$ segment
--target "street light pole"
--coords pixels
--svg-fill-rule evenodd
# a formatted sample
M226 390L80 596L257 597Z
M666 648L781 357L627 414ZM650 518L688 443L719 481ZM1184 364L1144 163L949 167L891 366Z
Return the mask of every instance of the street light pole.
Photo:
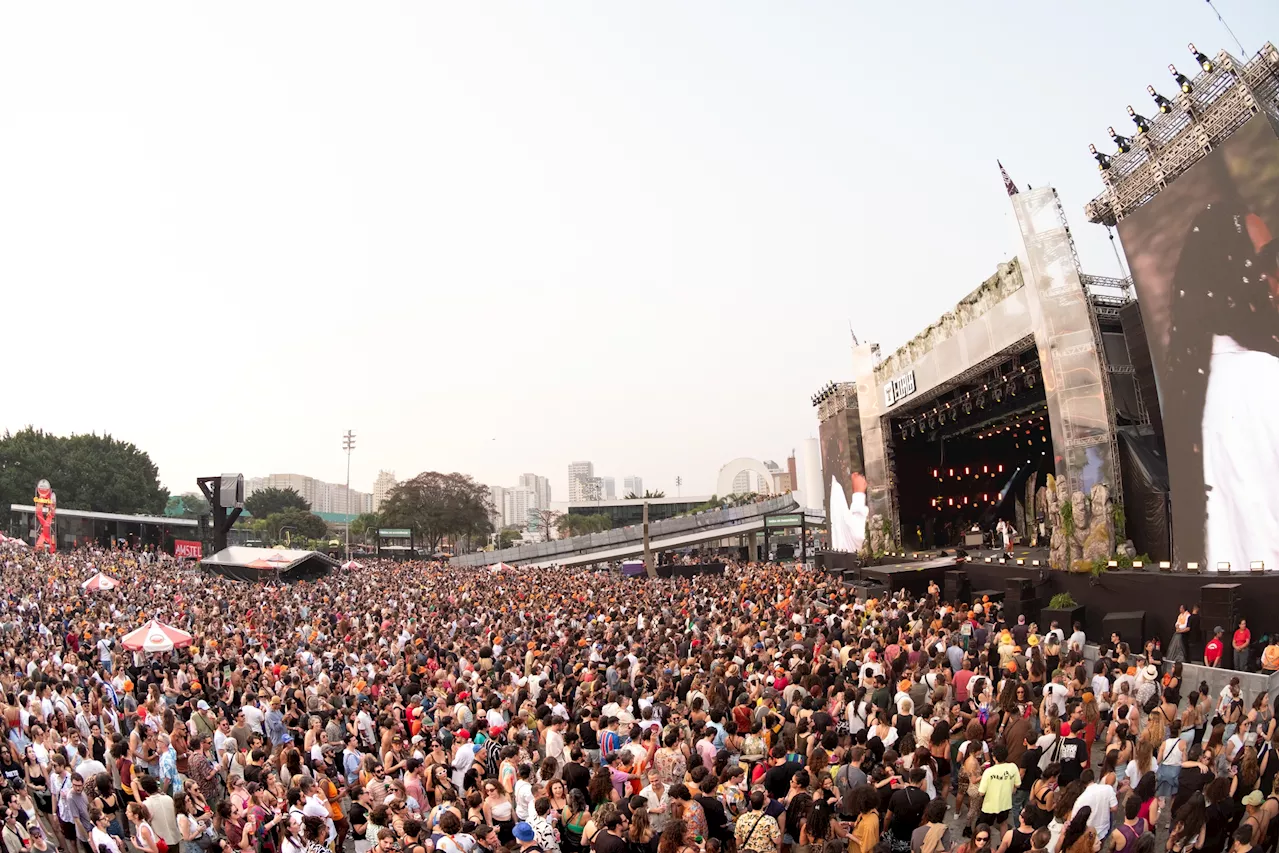
M351 558L350 549L350 525L351 521L350 506L350 474L351 454L355 447L356 439L354 432L350 429L343 435L343 448L347 455L347 466L346 481L345 504L344 504L346 523L345 542L346 562L350 562Z

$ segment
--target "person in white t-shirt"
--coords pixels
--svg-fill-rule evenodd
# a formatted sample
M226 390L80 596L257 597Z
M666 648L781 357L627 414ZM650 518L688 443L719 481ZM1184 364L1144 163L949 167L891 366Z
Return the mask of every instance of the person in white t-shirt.
M1057 713L1060 719L1066 716L1066 701L1070 694L1070 689L1061 683L1063 676L1059 671L1050 683L1045 685L1042 692L1045 700Z

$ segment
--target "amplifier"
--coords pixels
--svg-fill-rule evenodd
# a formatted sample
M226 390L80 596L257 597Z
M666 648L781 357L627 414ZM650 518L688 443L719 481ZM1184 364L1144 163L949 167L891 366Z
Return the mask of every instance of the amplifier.
M944 573L943 596L946 601L971 601L971 587L967 572L959 570L949 570Z
M1126 643L1135 651L1142 648L1147 638L1145 630L1145 611L1109 612L1103 619L1101 640L1108 643L1113 632L1119 634L1121 641Z
M1006 602L1013 600L1032 600L1036 598L1035 582L1032 578L1020 577L1011 577L1006 579Z

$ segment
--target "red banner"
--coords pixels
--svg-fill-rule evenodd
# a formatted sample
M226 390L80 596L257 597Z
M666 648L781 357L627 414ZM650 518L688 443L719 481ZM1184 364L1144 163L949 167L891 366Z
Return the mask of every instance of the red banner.
M200 541L179 540L175 540L174 545L174 557L183 558L201 559L202 555L202 547Z

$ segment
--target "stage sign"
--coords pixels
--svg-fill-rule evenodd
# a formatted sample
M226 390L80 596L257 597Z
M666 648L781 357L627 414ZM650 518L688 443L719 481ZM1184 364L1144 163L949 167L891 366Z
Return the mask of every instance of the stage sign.
M1277 339L1277 251L1280 217L1277 193L1277 136L1266 115L1256 115L1145 205L1119 221L1119 231L1133 275L1159 393L1172 497L1174 549L1180 562L1198 561L1212 571L1225 562L1236 572L1260 560L1269 571L1280 562L1280 487L1275 476L1280 455L1280 400L1274 392L1280 379Z
M885 383L883 387L885 406L890 407L915 393L916 389L916 382L914 370L910 370L905 373Z
M174 556L179 558L202 559L202 546L200 542L187 540L175 540L174 545Z

